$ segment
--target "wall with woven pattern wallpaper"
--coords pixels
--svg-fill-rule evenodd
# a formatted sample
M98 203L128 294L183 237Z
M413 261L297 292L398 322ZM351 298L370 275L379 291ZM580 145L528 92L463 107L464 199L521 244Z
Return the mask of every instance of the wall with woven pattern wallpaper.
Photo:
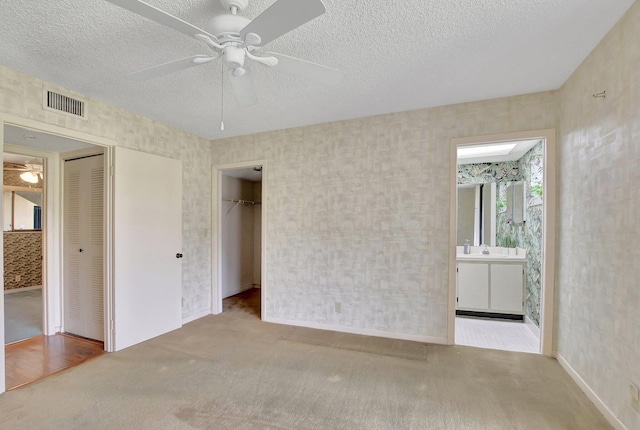
M66 93L73 93L63 88L7 68L0 66L0 112L52 124L114 140L121 146L136 150L165 156L183 161L183 275L182 279L183 297L183 314L185 318L207 312L210 308L211 268L211 145L210 141L94 99L88 100L89 119L85 121L42 109L42 96L43 86Z
M220 140L213 143L212 161L216 164L258 159L267 159L268 196L262 196L267 214L266 317L272 320L418 336L444 341L447 335L449 228L449 170L451 138L556 127L557 93L547 92L536 94L419 110Z
M640 403L630 401L629 383L640 385L640 229L640 51L640 2L636 2L561 88L561 121L559 131L561 142L558 153L559 179L558 260L557 287L559 293L558 354L571 366L617 418L629 429L640 429ZM592 94L606 90L606 98L593 98Z
M5 290L42 285L42 276L43 272L42 263L42 231L34 232L3 232L3 239L4 265L4 288ZM16 275L20 276L20 280L16 280Z
M532 166L542 167L544 147L542 143L538 143L519 160L519 168L521 175L521 180L526 182L526 193L525 197L526 219L525 224L509 225L517 238L517 244L527 250L527 264L525 310L526 314L536 326L540 326L540 304L542 281L543 222L543 209L542 202L533 198L535 191L532 179Z

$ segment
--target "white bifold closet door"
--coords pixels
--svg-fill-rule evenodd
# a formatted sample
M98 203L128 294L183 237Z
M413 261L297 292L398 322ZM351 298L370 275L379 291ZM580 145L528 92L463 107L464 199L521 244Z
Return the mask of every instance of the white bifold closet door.
M63 274L64 314L64 332L102 341L104 337L104 250L103 246L104 234L104 155L98 155L64 162L64 266Z
M115 351L119 350L181 327L182 321L182 161L123 148L117 146L114 150L114 290Z

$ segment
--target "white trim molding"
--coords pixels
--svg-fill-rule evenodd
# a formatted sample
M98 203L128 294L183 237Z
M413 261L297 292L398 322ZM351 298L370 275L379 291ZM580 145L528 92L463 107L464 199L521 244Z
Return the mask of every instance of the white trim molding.
M527 316L525 314L524 319L524 321L529 330L532 332L537 339L540 339L540 330L538 326Z
M561 366L569 375L585 394L589 399L604 416L609 423L617 430L628 430L626 426L622 423L608 407L582 378L572 367L565 358L558 354L557 355L557 360Z
M448 340L443 337L437 337L406 334L369 329L349 327L303 321L292 320L272 318L263 318L264 322L293 326L324 330L361 335L403 340L433 344L446 345Z
M204 317L211 315L211 311L207 310L188 317L183 318L182 320L182 324L184 325Z
M42 285L38 285L40 286L33 286L17 288L7 290L3 290L5 295L17 293L30 291L37 290L41 290L43 289Z

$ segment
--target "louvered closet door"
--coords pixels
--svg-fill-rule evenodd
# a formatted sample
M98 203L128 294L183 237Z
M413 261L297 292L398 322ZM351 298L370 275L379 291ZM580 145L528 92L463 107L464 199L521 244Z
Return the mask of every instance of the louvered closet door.
M104 172L103 155L65 161L64 172L64 285L63 289L64 299L64 332L98 340L104 340L104 292L103 277L104 257L103 252Z

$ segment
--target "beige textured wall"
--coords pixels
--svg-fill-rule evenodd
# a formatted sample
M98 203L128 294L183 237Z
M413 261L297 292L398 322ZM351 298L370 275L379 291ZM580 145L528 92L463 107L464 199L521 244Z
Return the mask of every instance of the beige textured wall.
M42 231L35 232L3 232L4 266L4 288L5 290L42 285ZM20 280L16 280L16 275L20 275Z
M640 429L640 406L630 404L629 382L640 383L640 220L640 3L636 2L627 13L561 88L561 142L559 150L559 265L558 269L559 309L559 329L558 352L578 373L628 429ZM592 94L606 89L606 99L593 99Z
M42 97L43 81L4 67L0 67L0 112L53 124L107 138L117 141L119 145L132 149L178 159L183 161L183 316L187 317L201 313L210 309L211 264L211 175L210 141L93 99L88 102L89 120L84 121L42 109ZM65 90L52 84L47 86L53 89Z
M556 92L547 92L324 124L215 141L213 145L213 162L217 164L258 159L268 159L266 174L268 182L267 211L266 316L271 319L285 320L445 339L447 334L449 226L449 173L450 138L556 127L558 104ZM335 301L341 302L341 312L335 312Z

